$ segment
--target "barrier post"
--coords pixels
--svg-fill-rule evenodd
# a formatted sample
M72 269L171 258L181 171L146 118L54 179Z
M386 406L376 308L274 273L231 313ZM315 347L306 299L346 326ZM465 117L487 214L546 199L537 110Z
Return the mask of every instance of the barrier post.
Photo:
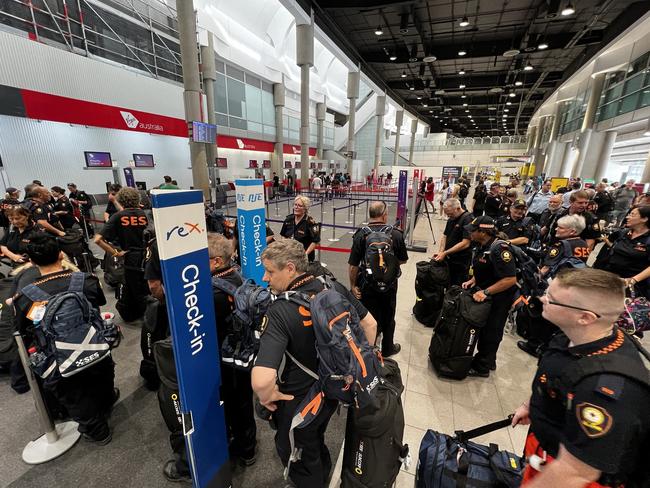
M293 200L290 198L289 198L286 200L287 204L287 214L290 214L291 212L290 202Z
M276 213L276 217L279 217L279 210L278 203L278 199L275 199L275 205Z
M40 464L53 459L63 454L73 447L81 435L77 430L78 424L72 420L55 425L50 418L42 396L40 388L31 369L24 342L20 334L17 330L13 335L17 345L20 359L29 383L38 416L39 427L45 433L38 438L28 443L23 450L22 455L23 460L29 464Z
M367 220L369 216L369 199L366 198L365 202L366 206L366 209L365 214L363 218L362 225L364 225L364 226L368 224L368 222Z
M353 205L354 210L353 215L353 219L352 223L353 225L353 229L350 230L346 233L350 234L354 234L356 230L356 213L357 207L359 204L360 203L356 203L354 204Z
M336 219L336 208L333 208L333 216L332 233L332 237L327 241L331 242L337 242L341 239L339 239L335 237Z

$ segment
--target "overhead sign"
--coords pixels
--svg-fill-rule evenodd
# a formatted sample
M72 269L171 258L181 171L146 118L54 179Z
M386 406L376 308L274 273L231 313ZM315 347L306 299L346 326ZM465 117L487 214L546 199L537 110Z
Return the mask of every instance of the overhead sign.
M460 166L443 166L442 171L442 176L446 178L447 177L451 177L455 179L456 179L461 176L462 172L462 167Z
M188 123L189 135L193 142L204 143L215 143L217 136L217 126L213 124L206 123L198 121L193 121L190 123Z
M182 419L188 457L194 486L198 488L226 488L231 486L230 466L223 408L220 397L220 361L217 349L217 336L208 252L203 199L201 190L152 190L152 205L158 249L160 258L179 386Z
M405 229L406 205L407 197L407 192L408 170L400 170L399 174L398 189L398 194L397 211L396 218L398 227L403 230Z
M262 279L264 270L261 259L261 255L266 246L266 232L265 209L263 179L241 179L235 181L236 190L237 222L239 252L243 277L252 279L259 285L266 286Z

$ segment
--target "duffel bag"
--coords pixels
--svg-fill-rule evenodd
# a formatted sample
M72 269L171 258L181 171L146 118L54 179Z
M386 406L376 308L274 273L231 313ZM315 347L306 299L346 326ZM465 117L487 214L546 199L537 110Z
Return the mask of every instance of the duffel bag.
M508 418L467 432L457 431L455 437L429 430L421 441L415 484L416 488L454 488L461 486L468 488L514 488L520 486L522 479L522 457L506 451L500 451L496 443L485 446L469 441L472 437L477 437L510 425L512 416Z
M441 262L432 260L428 261L421 261L416 264L416 272L415 289L419 296L424 296L429 291L435 290L439 287L446 287L449 282L449 271L447 263L443 261Z
M416 302L412 310L415 317L420 323L427 327L434 327L440 313L443 301L443 296L441 293L440 295L423 298L416 296Z
M154 391L159 387L160 381L154 358L154 343L169 337L169 326L165 302L161 303L156 299L150 296L146 298L147 302L141 333L141 343L142 358L139 371L141 376L145 381L145 386L150 390Z
M114 256L108 253L106 253L104 260L104 280L107 285L113 288L117 288L120 284L124 282L125 271L124 264L124 256Z

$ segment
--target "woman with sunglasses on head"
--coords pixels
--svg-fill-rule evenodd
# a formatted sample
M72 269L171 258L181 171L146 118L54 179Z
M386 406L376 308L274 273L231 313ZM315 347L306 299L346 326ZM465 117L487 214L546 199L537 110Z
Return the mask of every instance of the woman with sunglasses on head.
M286 217L279 234L283 237L293 239L299 241L303 246L310 262L313 262L315 258L315 249L320 240L320 226L308 212L310 205L310 199L304 196L297 196L294 201L294 212Z
M626 286L634 287L636 294L650 297L650 206L639 206L631 210L625 220L625 228L610 235L605 245L601 250L594 264L594 268L606 270L616 274L625 279Z

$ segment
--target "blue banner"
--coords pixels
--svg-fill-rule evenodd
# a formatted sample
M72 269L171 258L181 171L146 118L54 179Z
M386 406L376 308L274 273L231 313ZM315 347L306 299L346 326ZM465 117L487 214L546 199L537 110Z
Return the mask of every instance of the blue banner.
M398 227L402 230L405 230L406 204L407 206L407 194L408 170L400 170L399 174L398 189L398 193L397 210L396 219Z
M221 402L219 389L221 380L214 307L207 243L207 233L202 192L198 190L153 190L151 194L154 220L171 332L178 379L183 426L194 487L226 488L232 486L223 406Z
M124 167L123 170L125 178L126 185L127 187L136 188L135 180L134 178L133 169L129 167Z
M267 286L262 280L264 274L264 270L261 259L261 255L266 246L266 230L265 207L263 179L242 179L235 181L237 209L237 224L240 262L243 277L253 279L258 285Z

